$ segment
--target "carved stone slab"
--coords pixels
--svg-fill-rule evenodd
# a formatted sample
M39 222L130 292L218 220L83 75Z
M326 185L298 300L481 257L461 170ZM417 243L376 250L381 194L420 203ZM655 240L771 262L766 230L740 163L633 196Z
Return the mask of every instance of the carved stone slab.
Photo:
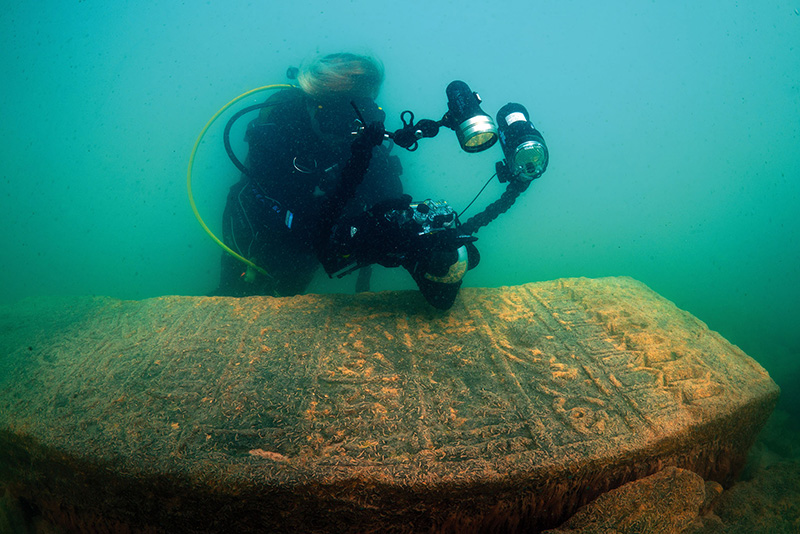
M564 280L493 289L465 289L449 313L433 312L416 292L241 298L166 297L141 301L88 298L25 301L0 312L0 477L15 493L31 500L50 518L68 527L137 528L168 532L363 531L420 532L521 531L552 526L603 491L674 465L724 483L733 476L777 400L778 388L762 367L698 320L630 278Z

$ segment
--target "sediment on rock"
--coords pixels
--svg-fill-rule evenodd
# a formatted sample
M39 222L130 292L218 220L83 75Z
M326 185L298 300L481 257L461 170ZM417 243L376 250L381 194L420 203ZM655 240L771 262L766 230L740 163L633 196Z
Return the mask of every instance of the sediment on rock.
M430 310L416 292L345 295L311 295L280 299L172 297L135 301L94 298L26 301L0 310L0 480L58 522L103 522L159 532L238 531L293 531L478 532L497 527L510 532L552 527L603 492L673 466L728 485L743 463L748 448L774 406L779 391L764 369L701 322L630 278L563 280L496 289L465 289L447 314Z

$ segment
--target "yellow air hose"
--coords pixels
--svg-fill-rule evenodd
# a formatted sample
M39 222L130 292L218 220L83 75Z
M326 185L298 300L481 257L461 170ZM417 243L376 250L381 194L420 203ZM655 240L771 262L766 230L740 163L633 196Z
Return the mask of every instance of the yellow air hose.
M222 242L208 227L202 218L195 203L192 190L192 173L195 157L200 144L205 134L218 117L234 104L251 95L262 91L291 88L297 87L289 84L273 84L256 88L246 92L233 99L220 109L206 124L199 135L195 143L190 156L187 175L187 189L190 204L194 214L200 224L207 234L224 250L233 256L264 275L269 277L270 275L267 271L234 251Z

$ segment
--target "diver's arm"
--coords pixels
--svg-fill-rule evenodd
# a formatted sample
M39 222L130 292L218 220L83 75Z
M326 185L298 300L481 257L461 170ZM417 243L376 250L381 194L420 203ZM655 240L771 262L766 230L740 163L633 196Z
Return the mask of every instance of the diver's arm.
M340 217L346 204L355 194L355 190L361 183L367 171L372 155L373 148L383 143L385 130L383 124L375 122L368 125L361 131L351 145L351 154L341 173L341 179L335 191L324 202L320 210L316 249L319 257L325 253L326 244L335 221Z

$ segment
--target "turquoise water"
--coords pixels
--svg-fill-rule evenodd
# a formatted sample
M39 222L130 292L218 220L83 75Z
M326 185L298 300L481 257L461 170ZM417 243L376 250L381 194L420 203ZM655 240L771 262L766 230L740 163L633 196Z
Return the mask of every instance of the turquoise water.
M167 294L204 294L217 285L219 251L195 221L186 198L185 175L190 150L203 125L221 105L250 88L285 81L285 69L310 56L344 50L373 53L384 61L387 74L381 101L388 113L387 129L399 128L399 112L412 108L418 117L440 118L445 110L444 88L452 79L463 79L484 98L484 109L492 115L507 101L523 102L551 148L551 166L510 212L479 233L483 263L466 278L468 286L498 286L573 276L631 275L702 319L762 363L784 388L784 407L799 412L800 336L796 306L800 299L800 220L797 215L800 176L800 2L396 2L65 2L43 1L6 6L0 16L0 54L4 71L2 131L1 304L29 296L93 294L135 299ZM492 173L500 148L474 156L459 151L454 135L446 131L403 157L407 190L417 198L444 198L461 209ZM217 231L226 191L238 176L223 152L218 124L201 148L194 176L198 206L212 228ZM413 288L405 272L377 271L375 289ZM351 291L355 280L329 281L319 275L314 291ZM502 187L495 183L482 195L472 213L500 195Z

